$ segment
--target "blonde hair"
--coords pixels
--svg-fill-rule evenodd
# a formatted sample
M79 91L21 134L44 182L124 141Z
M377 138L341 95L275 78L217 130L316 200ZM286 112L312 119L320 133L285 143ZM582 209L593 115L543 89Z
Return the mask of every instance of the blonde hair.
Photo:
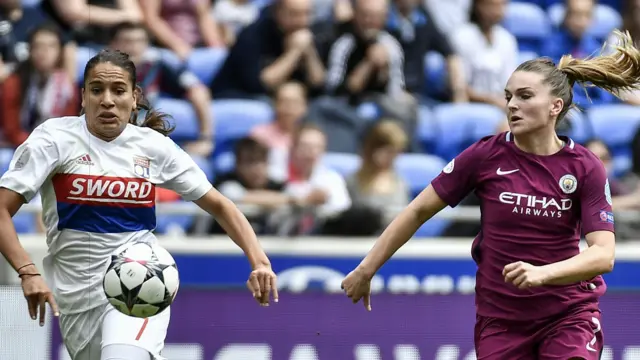
M392 147L399 152L403 151L408 145L409 139L402 127L395 120L383 119L375 124L368 132L365 137L361 148L362 164L356 175L357 182L360 188L366 192L369 188L370 184L377 172L373 159L375 152L380 149L386 147Z
M577 83L585 87L594 86L601 88L619 97L622 91L640 89L640 51L633 45L633 41L629 33L615 30L614 34L616 45L611 44L613 51L606 55L593 56L585 59L577 59L569 55L564 55L556 66L549 58L540 58L527 61L518 66L517 71L535 72L544 75L544 82L550 86L552 94L564 100L564 106L558 117L557 121L562 120L568 111L573 105L573 95L572 91L573 85Z

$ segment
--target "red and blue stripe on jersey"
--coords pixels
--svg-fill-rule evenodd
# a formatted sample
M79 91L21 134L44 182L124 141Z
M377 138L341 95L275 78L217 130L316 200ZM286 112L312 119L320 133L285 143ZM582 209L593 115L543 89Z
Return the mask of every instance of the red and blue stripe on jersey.
M97 233L117 233L152 230L156 227L155 202L155 185L142 178L95 176L79 174L56 174L52 179L53 186L56 195L58 218L58 230L71 229L79 231Z

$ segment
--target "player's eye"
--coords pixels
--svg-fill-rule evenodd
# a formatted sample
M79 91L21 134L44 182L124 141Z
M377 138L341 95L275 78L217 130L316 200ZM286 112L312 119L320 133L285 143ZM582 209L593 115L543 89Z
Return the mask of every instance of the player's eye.
M122 95L127 91L121 88L118 89L116 89L116 94L121 95Z
M526 100L531 98L533 96L529 94L522 94L521 97L522 99Z
M90 89L91 93L95 94L99 94L101 91L101 89L96 87Z

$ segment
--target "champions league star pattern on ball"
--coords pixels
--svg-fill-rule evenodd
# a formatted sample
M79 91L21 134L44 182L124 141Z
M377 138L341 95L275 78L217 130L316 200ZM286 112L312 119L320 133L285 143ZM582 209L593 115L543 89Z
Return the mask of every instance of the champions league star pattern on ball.
M103 282L105 293L110 303L118 310L127 315L143 318L156 315L166 309L173 301L177 293L179 282L177 267L171 255L163 248L157 245L151 245L140 243L128 247L112 256L112 260Z

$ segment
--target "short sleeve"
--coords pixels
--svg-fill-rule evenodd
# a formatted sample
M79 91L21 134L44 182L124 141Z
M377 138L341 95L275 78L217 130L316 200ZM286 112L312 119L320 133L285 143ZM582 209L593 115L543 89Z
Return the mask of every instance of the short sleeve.
M40 126L34 130L27 140L16 149L8 170L4 174L0 180L0 187L8 189L20 194L25 198L26 202L30 202L40 189L43 184L55 170L58 166L60 160L59 151L53 139L52 135Z
M188 201L194 201L203 197L208 191L212 189L212 186L205 174L188 154L170 139L166 138L167 144L167 157L162 168L162 172L158 175L161 183L157 185L172 190L179 194L182 198Z
M477 171L479 165L486 156L484 148L486 145L482 140L474 144L465 150L445 166L441 173L430 183L440 198L448 205L452 207L456 206L470 193L474 190L477 184Z
M604 166L599 162L596 163L594 158L594 167L587 174L584 178L580 193L581 218L583 234L587 234L591 232L604 230L614 232L614 218L612 210L612 199L609 182Z

